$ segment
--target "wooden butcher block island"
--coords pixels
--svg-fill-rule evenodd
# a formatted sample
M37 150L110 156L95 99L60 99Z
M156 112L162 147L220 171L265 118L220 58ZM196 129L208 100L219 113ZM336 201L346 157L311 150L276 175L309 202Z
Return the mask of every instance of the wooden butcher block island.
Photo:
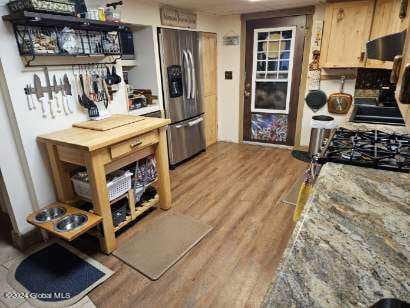
M27 221L53 234L69 241L86 232L101 223L100 232L100 242L102 251L109 253L116 249L115 231L141 214L143 210L159 203L160 207L165 210L171 208L171 195L166 137L166 127L171 120L127 115L114 115L109 118L99 121L90 121L74 124L72 128L38 136L37 140L46 147L56 191L58 202L47 206L46 209L60 206L65 207L68 214L78 212L88 216L84 225L69 232L59 232L54 221L40 222L35 218L39 211L28 216ZM118 226L114 227L111 209L113 200L109 200L106 175L140 160L153 154L156 158L158 175L157 184L158 196L141 208L136 209L132 188L123 196L129 200L131 211L126 221ZM72 171L80 166L84 167L88 175L88 179L91 195L88 201L92 203L93 209L85 212L76 208L76 202L83 199L75 193L71 181Z

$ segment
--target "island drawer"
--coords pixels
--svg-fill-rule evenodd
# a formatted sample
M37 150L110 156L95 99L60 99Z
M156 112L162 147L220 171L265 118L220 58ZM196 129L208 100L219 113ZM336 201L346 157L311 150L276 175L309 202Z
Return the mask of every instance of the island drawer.
M159 138L157 130L135 137L123 142L111 146L110 150L112 159L118 158L131 152L157 143L159 142Z

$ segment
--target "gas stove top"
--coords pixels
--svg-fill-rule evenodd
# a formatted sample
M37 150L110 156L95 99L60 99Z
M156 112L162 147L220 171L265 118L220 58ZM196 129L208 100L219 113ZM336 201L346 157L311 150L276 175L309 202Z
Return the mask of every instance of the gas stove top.
M372 168L397 171L410 173L410 135L390 134L376 130L370 131L354 131L341 128L337 129L321 156L318 162L331 162L348 164Z

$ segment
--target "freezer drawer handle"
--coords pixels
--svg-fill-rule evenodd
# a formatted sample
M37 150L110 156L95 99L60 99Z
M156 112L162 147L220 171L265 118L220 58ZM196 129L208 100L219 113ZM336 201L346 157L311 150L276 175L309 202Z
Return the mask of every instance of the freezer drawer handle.
M187 92L187 99L191 99L191 94L192 88L191 90L192 83L191 70L190 68L188 55L186 50L183 50L184 65L184 69L186 72L186 80Z
M200 123L203 121L203 118L198 118L200 119L197 119L188 123L188 127L189 126L191 127Z

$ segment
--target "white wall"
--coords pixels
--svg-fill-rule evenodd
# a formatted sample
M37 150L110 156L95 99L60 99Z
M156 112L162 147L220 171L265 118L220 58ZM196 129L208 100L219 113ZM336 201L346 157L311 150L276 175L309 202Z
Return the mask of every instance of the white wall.
M240 100L239 92L240 86L240 45L224 46L223 43L223 36L227 34L232 36L232 33L239 35L241 34L241 20L239 15L234 15L232 16L224 16L219 19L218 26L218 62L217 73L218 91L217 95L218 103L218 140L224 141L239 142L239 123L241 122L239 118L240 112L239 104ZM233 80L224 80L224 71L232 71Z
M15 136L15 131L13 132L12 124L9 119L8 112L5 101L7 98L7 86L3 77L2 65L0 60L0 129L1 133L0 144L0 168L3 182L5 187L2 187L2 193L7 193L11 208L6 210L10 215L15 231L23 233L29 230L25 221L25 217L28 211L33 209L32 201L29 193L27 179L23 171L23 167L26 163L24 154L19 153L15 139L19 139L19 136Z
M153 31L152 27L147 27L137 31L133 31L134 35L134 44L136 59L138 65L128 70L128 76L129 84L135 88L144 89L151 89L154 95L158 95L158 83L156 65L156 55L157 54L153 53L154 48Z

